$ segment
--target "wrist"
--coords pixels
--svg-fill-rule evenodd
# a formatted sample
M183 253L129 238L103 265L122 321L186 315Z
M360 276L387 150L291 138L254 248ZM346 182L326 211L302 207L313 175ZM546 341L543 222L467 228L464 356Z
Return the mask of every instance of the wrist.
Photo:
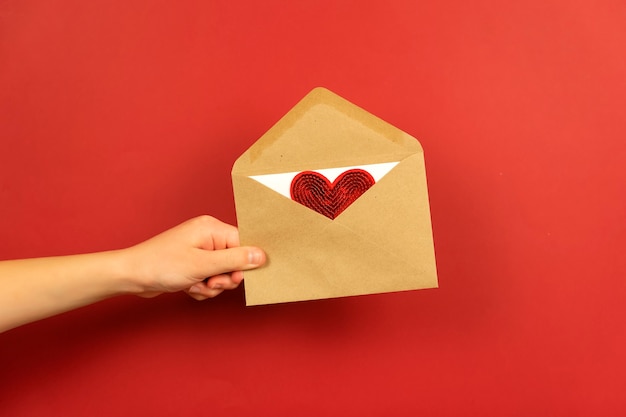
M145 285L141 279L141 275L137 264L134 260L132 252L130 249L113 250L105 253L111 256L110 268L112 268L111 275L114 279L114 290L118 295L131 294L137 295L145 292Z

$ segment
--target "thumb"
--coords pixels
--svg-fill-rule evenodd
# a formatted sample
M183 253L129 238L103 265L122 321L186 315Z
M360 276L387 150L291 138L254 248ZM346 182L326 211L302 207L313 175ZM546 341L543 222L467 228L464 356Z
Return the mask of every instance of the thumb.
M211 251L206 252L207 256L207 276L212 276L230 272L247 270L256 268L264 264L266 260L266 255L262 250L256 247L238 247Z

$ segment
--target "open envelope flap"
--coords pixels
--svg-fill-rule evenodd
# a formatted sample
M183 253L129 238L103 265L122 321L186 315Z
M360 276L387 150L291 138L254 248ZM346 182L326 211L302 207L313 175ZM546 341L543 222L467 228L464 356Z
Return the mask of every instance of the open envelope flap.
M260 175L275 173L378 163L402 160L409 155L422 151L420 144L416 139L331 92L322 88L316 88L291 109L284 117L256 142L234 163L233 174Z
M253 244L264 248L268 255L268 265L245 273L246 303L252 305L436 287L437 283L422 154L418 153L403 160L383 178L333 221L281 195L246 176L234 175L233 182L242 244Z

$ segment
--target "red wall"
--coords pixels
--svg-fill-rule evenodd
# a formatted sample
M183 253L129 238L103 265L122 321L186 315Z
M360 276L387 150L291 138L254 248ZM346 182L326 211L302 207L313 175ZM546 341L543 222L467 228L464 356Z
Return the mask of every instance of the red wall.
M236 158L314 86L325 86L420 139L425 150L440 284L440 289L260 307L245 308L241 289L200 304L179 293L153 299L119 298L0 334L0 414L4 416L337 415L361 417L391 415L458 416L617 416L626 413L623 385L626 374L624 316L625 279L626 81L626 7L622 1L355 1L91 1L0 1L0 255L3 259L84 252L127 246L197 214L208 213L234 224L235 220L229 169Z

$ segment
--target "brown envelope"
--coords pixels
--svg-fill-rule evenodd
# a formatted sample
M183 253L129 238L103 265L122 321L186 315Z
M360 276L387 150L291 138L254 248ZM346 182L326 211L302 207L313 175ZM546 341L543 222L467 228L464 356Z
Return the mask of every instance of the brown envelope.
M438 287L424 163L422 148L416 139L323 88L317 88L312 91L242 155L235 163L232 172L236 208L241 244L259 246L267 252L268 262L261 268L245 272L246 305L256 305ZM249 176L372 164L395 161L399 163L333 220L318 213L254 180Z

